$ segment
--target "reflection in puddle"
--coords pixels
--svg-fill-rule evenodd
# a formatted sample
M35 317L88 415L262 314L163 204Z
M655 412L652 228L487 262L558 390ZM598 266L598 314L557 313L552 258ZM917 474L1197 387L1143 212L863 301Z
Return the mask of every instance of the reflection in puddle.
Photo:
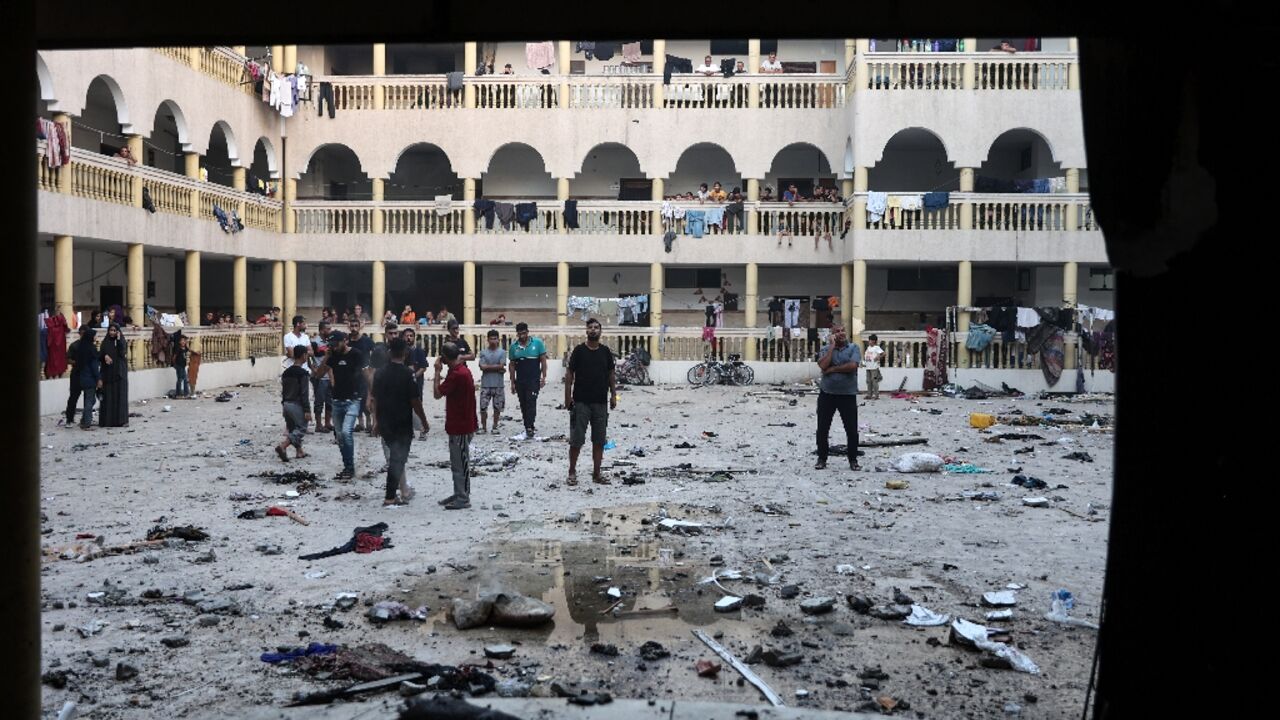
M696 582L711 573L700 550L692 552L698 563L663 559L683 553L688 538L656 530L640 521L661 511L657 504L588 510L581 527L590 537L579 540L513 539L478 547L475 571L428 576L408 594L408 604L424 603L438 610L423 627L423 632L455 633L443 612L449 598L508 589L551 603L556 609L554 625L525 630L503 629L501 637L528 642L570 645L599 642L623 645L661 637L687 636L690 627L711 625L726 616L715 613L712 605L720 593ZM667 505L669 516L711 523L718 519L705 508ZM617 616L607 611L616 601L604 593L610 587L619 587L624 594ZM531 529L526 525L511 530Z

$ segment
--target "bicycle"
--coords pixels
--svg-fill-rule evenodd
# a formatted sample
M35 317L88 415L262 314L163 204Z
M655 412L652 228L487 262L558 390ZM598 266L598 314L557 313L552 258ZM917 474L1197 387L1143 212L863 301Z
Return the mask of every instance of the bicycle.
M754 380L754 370L743 362L740 354L731 354L725 362L714 360L709 352L705 357L704 361L690 368L687 374L687 380L694 385L705 385L725 383L741 386L751 384Z
M642 348L636 348L624 359L619 361L616 370L616 377L618 382L631 385L652 385L653 381L649 377L646 367L651 359L650 353Z

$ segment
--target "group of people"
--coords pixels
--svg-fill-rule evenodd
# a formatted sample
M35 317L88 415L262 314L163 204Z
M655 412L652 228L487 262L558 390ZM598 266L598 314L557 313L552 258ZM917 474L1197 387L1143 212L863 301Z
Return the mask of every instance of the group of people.
M128 348L121 325L113 322L108 325L101 343L96 342L97 330L92 324L81 325L79 336L67 350L67 359L70 366L69 381L69 397L66 406L64 428L71 428L75 423L75 411L83 397L83 407L79 427L83 430L93 430L93 407L98 404L98 424L103 427L123 427L128 425Z
M431 371L432 398L445 401L445 433L448 439L453 486L451 495L438 501L445 509L456 510L470 508L470 445L475 434L499 433L508 379L511 394L518 396L524 430L513 440L535 439L538 396L546 384L547 354L543 340L530 335L527 323L516 324L516 340L504 351L498 329L486 333L486 346L476 353L459 331L456 319L447 321L447 334L434 362L429 362L423 349L417 346L416 328L387 323L380 342L363 333L359 320L348 323L349 333L338 330L328 319L321 321L316 338L308 336L306 320L298 315L284 341L286 366L280 380L285 436L273 449L282 461L289 462L288 447L295 448L294 458L308 457L302 446L313 421L316 433L334 433L343 465L334 478L347 481L355 477L355 433L364 428L381 439L386 468L384 506L408 504L415 493L404 471L414 436L414 418L419 422L419 439L425 439L430 429L423 405L427 370ZM591 430L594 483L609 484L599 471L607 432L608 411L616 406L615 356L601 341L602 325L595 318L586 322L586 340L568 357L564 407L572 414L568 482L576 486L578 453ZM478 389L467 363L475 360L481 375Z

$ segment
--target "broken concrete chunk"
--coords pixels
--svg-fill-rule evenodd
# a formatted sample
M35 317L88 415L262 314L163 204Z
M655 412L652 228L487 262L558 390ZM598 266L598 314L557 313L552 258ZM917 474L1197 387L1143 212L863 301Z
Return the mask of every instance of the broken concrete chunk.
M458 629L467 629L477 627L486 623L493 608L493 600L489 598L474 600L462 598L455 598L447 609L447 615L453 622Z
M800 605L801 611L807 614L822 614L833 610L835 603L834 597L824 596L803 601Z
M494 599L490 619L493 624L511 627L529 627L541 625L552 620L556 609L552 605L537 599L517 594L504 594L497 595Z
M1043 507L1047 506L1049 502L1048 498L1038 496L1036 497L1027 497L1023 498L1023 504L1030 507Z
M485 656L492 659L509 659L515 654L516 650L514 646L507 644L497 644L493 645L487 645L483 648Z
M785 667L799 664L803 661L803 657L800 653L792 652L784 652L771 649L761 654L761 659L768 665L772 667Z
M183 647L189 645L190 643L189 639L181 636L174 636L170 637L162 638L160 642L166 647L173 648Z
M116 667L116 680L123 681L134 678L139 674L139 670L135 667L127 663L119 662Z
M779 588L779 597L783 599L792 599L796 597L800 594L800 590L799 586L793 584L791 585L785 585Z
M870 611L873 606L872 600L862 595L850 595L846 597L847 603L856 613L865 615Z

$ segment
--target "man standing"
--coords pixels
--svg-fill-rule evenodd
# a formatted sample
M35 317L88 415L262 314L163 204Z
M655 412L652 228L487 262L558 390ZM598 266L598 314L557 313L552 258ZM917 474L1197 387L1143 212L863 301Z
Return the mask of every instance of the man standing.
M292 331L284 335L283 341L285 361L292 364L294 359L293 348L298 345L303 345L310 349L310 340L306 332L306 325L305 318L301 315L294 315L291 322Z
M497 434L501 415L505 407L504 386L503 380L507 364L507 353L500 348L499 341L500 333L492 328L487 334L487 347L479 352L479 368L482 373L480 396L480 433L486 433L487 407L492 404L494 412L492 431Z
M450 461L454 490L453 495L438 502L450 511L470 508L470 467L469 446L477 427L474 379L466 365L461 359L457 346L450 342L445 342L435 363L435 374L433 378L433 396L437 399L446 398L445 427L450 449ZM441 377L445 364L448 368L448 376L442 381Z
M869 343L863 355L863 366L866 371L867 387L866 396L868 400L879 400L879 385L882 378L880 367L880 360L885 351L878 344L878 337L873 333L868 339Z
M71 428L75 423L75 413L83 391L80 384L79 372L80 368L79 363L80 357L79 350L81 345L85 340L86 334L92 333L92 329L87 323L79 327L79 338L71 344L67 351L66 356L70 367L69 378L69 395L66 407L64 428Z
M761 63L759 72L763 74L775 74L783 72L782 64L778 61L776 52L770 52L766 61Z
M329 374L331 379L334 417L337 422L336 433L344 467L334 478L341 480L350 480L355 476L354 459L354 430L361 403L360 389L361 377L365 362L361 352L348 346L347 337L344 333L335 331L329 338L329 351L320 366L312 373L314 378Z
M413 370L415 383L416 397L421 401L423 397L425 371L430 366L425 350L416 344L416 330L412 327L406 327L400 332L406 344L406 350L405 365ZM426 438L427 426L423 424L420 437Z
M362 333L363 324L357 320L352 320L349 326L348 346L359 351L362 364L359 376L359 398L358 419L354 431L363 431L367 425L371 425L367 404L368 386L368 378L362 371L369 367L374 344L372 338ZM356 305L357 313L361 307Z
M720 73L721 72L719 68L713 65L711 55L705 56L703 65L695 69L694 72L709 77Z
M517 341L509 347L509 369L512 388L512 394L518 394L525 431L523 436L516 439L531 439L535 436L536 404L540 390L545 384L547 370L546 351L541 338L530 338L527 323L521 322L516 325Z
M818 459L814 469L825 469L828 457L828 438L834 414L838 411L845 430L848 458L851 470L861 470L857 460L857 369L861 359L858 346L848 343L844 326L837 326L831 332L831 342L820 350L818 364L822 372L817 407L817 441Z
M458 348L460 355L460 359L464 362L468 362L476 359L476 356L466 340L459 333L459 322L451 317L446 323L447 335L444 340L452 343Z
M285 439L274 448L281 461L288 462L287 449L289 445L294 445L297 459L307 457L303 449L303 438L311 418L311 414L307 408L309 403L308 392L308 382L310 375L305 366L308 354L309 347L299 344L292 348L292 364L281 374L282 397L282 410L286 425Z
M407 345L403 337L394 336L387 343L388 363L375 374L372 383L371 406L376 434L380 435L387 458L387 477L383 506L409 503L414 493L405 476L405 468L413 437L413 416L417 416L422 424L424 436L429 427L416 386L412 370L405 363Z
M333 432L332 419L331 381L329 373L318 378L312 376L313 402L313 412L316 423L316 432ZM311 342L312 352L309 362L309 369L313 371L318 368L328 349L327 339L330 333L330 321L322 320L319 324L317 336ZM320 423L323 416L323 425Z
M568 485L577 485L576 468L581 447L584 443L588 423L591 428L593 470L592 479L596 484L611 484L601 474L603 447L607 440L607 428L608 410L616 408L616 390L615 361L611 349L599 342L602 331L599 321L593 318L586 321L586 342L577 346L571 354L565 378L565 405L571 415Z

